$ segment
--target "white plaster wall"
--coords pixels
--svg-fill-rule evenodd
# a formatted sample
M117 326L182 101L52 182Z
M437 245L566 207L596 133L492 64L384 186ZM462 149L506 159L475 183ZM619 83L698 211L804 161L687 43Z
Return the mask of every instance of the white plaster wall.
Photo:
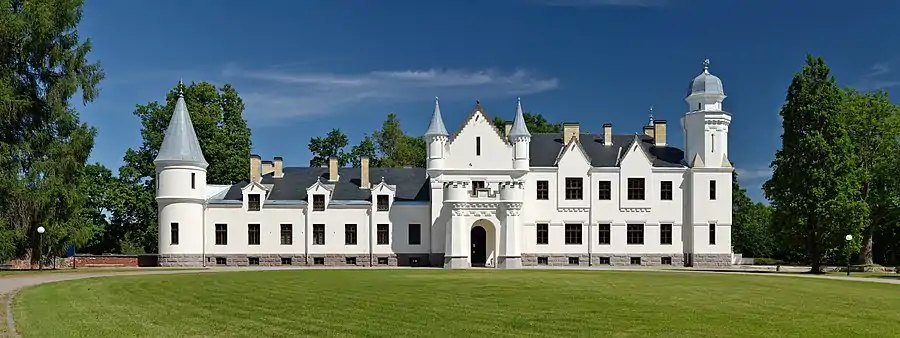
M199 203L181 202L172 203L164 202L159 205L158 244L158 249L160 254L202 254L203 232L203 222L202 218L203 214L203 205ZM171 225L172 221L178 223L179 233L179 244L175 245L171 245Z
M375 245L374 253L429 253L430 248L430 244L429 240L432 236L430 222L430 212L428 204L394 204L387 215L380 215L372 224L386 223L390 225L390 245ZM420 224L420 245L409 245L409 224ZM445 237L441 234L434 234L441 240ZM443 244L441 248L439 252L443 252ZM373 230L373 236L378 236L376 235Z
M328 206L324 212L310 212L309 217L308 237L309 243L309 254L361 254L368 253L369 248L368 237L369 216L367 212L368 206L354 208L344 207ZM357 245L345 245L345 224L356 224L357 230ZM314 232L313 228L315 224L325 224L325 245L314 245Z
M274 207L265 207L258 211L249 211L236 205L229 206L210 205L206 210L206 250L207 256L217 254L271 254L304 253L304 247L305 223L304 210L300 208L290 208L282 206ZM228 238L227 245L215 245L215 224L228 224ZM293 224L293 239L291 245L281 245L280 236L280 224ZM248 224L260 224L260 245L248 245Z
M691 198L693 202L693 222L694 230L692 236L694 253L731 253L732 198L732 173L727 170L709 171L694 170L692 186L694 192ZM711 222L716 224L716 245L709 245L709 235L708 226ZM716 180L716 200L709 200L709 182L712 178Z
M157 168L157 180L158 184L157 191L157 198L192 198L200 201L205 200L206 194L206 171L197 167L187 166L168 166L170 167ZM193 189L191 183L191 174L195 174L195 184Z
M485 115L477 113L472 116L449 144L446 165L448 169L491 169L495 170L512 169L513 165L513 147L508 144L501 138ZM476 137L481 137L481 155L476 155Z
M591 166L580 147L572 143L569 146L558 163L558 174L555 180L557 189L550 189L550 195L556 195L557 204L557 208L586 208L590 207L590 202L592 198L593 192L590 188L590 174ZM567 200L565 182L567 178L581 178L583 186L582 196L582 200ZM536 199L536 190L531 190L532 199Z

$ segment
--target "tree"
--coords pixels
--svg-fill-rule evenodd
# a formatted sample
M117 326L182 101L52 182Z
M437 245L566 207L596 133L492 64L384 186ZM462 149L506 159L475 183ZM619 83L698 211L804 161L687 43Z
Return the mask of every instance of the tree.
M732 192L733 209L732 242L734 247L746 257L769 258L773 257L775 241L771 228L772 209L762 203L752 201L738 182L738 173L733 172Z
M389 113L380 130L377 130L373 133L378 152L380 153L382 158L389 162L403 162L403 160L397 158L396 155L402 139L405 134L402 129L398 117L393 113Z
M380 165L375 144L367 134L360 142L358 145L352 147L348 157L353 167L357 168L361 166L360 157L366 156L370 158L370 167L379 167Z
M870 211L869 216L865 221L859 258L859 264L874 264L874 246L875 236L883 226L897 226L890 217L895 215L900 195L900 172L897 168L897 155L900 151L897 136L900 132L900 124L897 107L892 104L887 92L861 93L852 89L843 90L844 97L846 124L853 145L861 182L859 194L861 201L867 205Z
M98 163L86 165L82 179L79 183L79 190L85 194L86 200L82 212L85 225L92 229L92 238L78 251L97 254L118 252L118 246L115 228L111 227L107 217L112 211L115 203L113 198L117 196L119 182L109 169Z
M310 160L310 167L320 167L326 165L331 157L338 157L339 166L343 167L347 165L350 159L350 154L343 150L348 145L349 141L348 137L340 129L334 128L324 138L320 137L314 137L310 138L308 147L313 156Z
M524 112L523 115L527 127L530 133L561 133L563 130L562 123L550 123L539 113L533 114ZM494 125L501 131L505 130L506 121L498 116L494 116L493 121Z
M800 73L795 74L786 96L786 101L780 112L783 122L782 148L778 150L772 163L773 175L764 185L765 194L776 210L775 221L792 243L806 249L812 273L820 273L823 261L831 256L840 255L845 244L843 238L847 234L859 235L864 220L868 215L868 207L858 199L859 175L855 161L852 140L843 122L843 111L841 94L822 59L808 55L805 65Z
M39 238L37 228L43 226L47 232L43 234L44 254L72 244L84 244L90 236L91 228L84 226L83 212L84 196L78 189L93 142L96 130L81 122L69 101L79 92L84 105L94 100L99 92L98 85L105 76L98 63L90 63L86 58L92 49L90 39L80 41L77 27L83 15L83 0L51 0L45 1L5 1L0 16L0 122L0 237L0 258L5 259L27 254L36 262Z

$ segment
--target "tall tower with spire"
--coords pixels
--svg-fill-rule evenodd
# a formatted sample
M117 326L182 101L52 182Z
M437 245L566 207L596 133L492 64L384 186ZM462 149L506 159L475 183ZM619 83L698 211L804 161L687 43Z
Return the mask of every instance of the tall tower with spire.
M723 110L722 102L726 97L721 80L709 72L709 58L703 61L703 70L689 85L685 99L688 104L688 111L681 119L685 144L685 160L689 166L715 167L730 166L727 160L728 146L728 131L731 120L731 114Z
M530 170L530 151L529 147L531 138L531 135L527 128L520 98L517 101L517 109L515 119L508 135L509 142L513 145L514 149L513 167L517 170Z
M427 145L427 162L426 166L427 170L439 170L444 169L446 156L446 146L449 136L442 119L439 103L439 100L436 96L433 113L429 126L424 135Z
M204 246L203 225L206 194L206 177L208 164L205 159L186 106L183 91L184 85L180 80L177 89L177 101L158 154L154 161L157 185L156 198L158 206L158 248L160 266L198 266L203 264Z

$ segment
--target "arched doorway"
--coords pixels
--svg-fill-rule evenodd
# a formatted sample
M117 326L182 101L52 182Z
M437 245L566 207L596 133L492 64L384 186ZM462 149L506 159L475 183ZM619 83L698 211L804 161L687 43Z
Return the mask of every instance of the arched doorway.
M484 227L476 225L472 227L470 236L471 240L471 253L470 251L471 266L476 267L484 267L487 259L487 234Z

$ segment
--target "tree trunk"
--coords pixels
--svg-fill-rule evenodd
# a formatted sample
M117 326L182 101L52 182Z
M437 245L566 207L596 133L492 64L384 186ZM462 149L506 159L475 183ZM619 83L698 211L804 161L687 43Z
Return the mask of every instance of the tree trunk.
M864 231L861 250L859 256L858 260L859 264L868 265L874 264L873 250L874 242L874 236L875 224L870 224Z

